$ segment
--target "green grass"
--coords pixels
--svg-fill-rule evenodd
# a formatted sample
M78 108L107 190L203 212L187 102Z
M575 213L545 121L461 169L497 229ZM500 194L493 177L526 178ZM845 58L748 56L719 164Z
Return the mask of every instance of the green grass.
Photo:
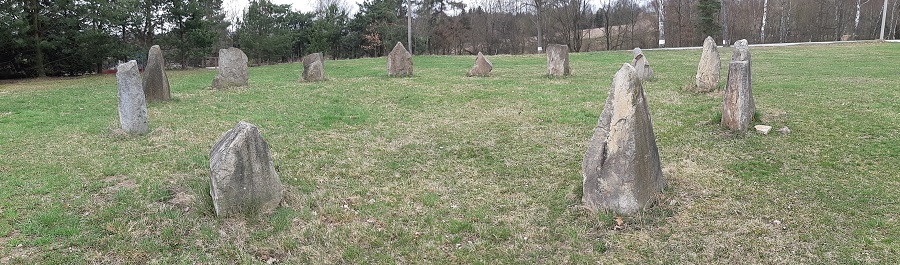
M290 64L250 68L250 87L234 90L208 90L214 70L169 71L174 101L149 105L151 134L144 136L123 136L113 132L118 126L115 76L30 80L0 85L0 263L53 264L92 263L260 263L272 257L283 263L445 263L453 264L718 263L900 263L900 110L899 45L886 43L753 49L753 90L761 123L793 130L790 135L725 132L714 120L719 117L723 93L695 94L684 89L692 80L701 51L644 51L655 70L656 81L644 83L668 188L659 204L639 216L625 218L625 229L614 229L615 215L590 212L580 207L581 160L616 70L630 60L631 51L571 54L573 77L545 78L545 60L541 55L491 56L496 70L490 78L465 78L474 56L416 56L413 78L387 78L384 58L326 61L328 82L298 83L301 65ZM257 125L269 144L287 195L282 207L269 215L216 219L208 193L208 151L216 139L242 119ZM723 49L723 83L731 49Z

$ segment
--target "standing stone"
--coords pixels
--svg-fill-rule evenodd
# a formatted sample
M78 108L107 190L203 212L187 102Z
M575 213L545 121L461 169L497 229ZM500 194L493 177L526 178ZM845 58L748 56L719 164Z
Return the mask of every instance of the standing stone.
M275 209L283 199L282 185L275 169L267 142L263 139L257 127L249 123L241 121L232 129L223 134L210 151L210 191L216 215L222 217L240 213L266 212Z
M413 73L413 67L412 56L405 48L402 43L398 42L389 54L387 63L388 75L398 77L411 76Z
M631 215L650 205L662 191L665 185L661 169L659 156L649 110L641 83L633 66L625 63L615 76L597 126L589 143L583 161L583 201L586 207L593 210L608 209L624 215Z
M118 65L116 75L118 90L118 110L121 128L127 133L134 134L145 134L149 132L148 121L148 114L146 106L146 100L141 83L142 83L140 73L136 61L132 60L131 61Z
M552 77L557 76L566 76L570 75L569 58L568 54L569 50L567 45L554 44L550 44L547 48L547 65L548 75Z
M305 81L324 81L324 61L321 53L314 53L305 56L301 59L303 64L303 68L302 79Z
M746 40L740 40L735 42L733 56L729 66L728 74L723 106L723 113L721 122L722 126L734 131L743 131L747 130L752 120L755 110L755 103L752 95L751 68L751 58L748 45Z
M218 73L213 81L212 86L213 88L218 89L245 86L248 85L248 80L249 76L248 71L248 59L245 53L239 49L233 47L231 48L219 50L218 65Z
M631 64L635 69L636 73L638 77L641 81L653 79L653 71L648 61L640 48L635 48L633 51L633 59Z
M143 82L143 90L147 101L153 102L160 101L167 101L171 100L170 87L165 70L165 61L160 48L159 45L154 45L149 49L147 64L145 68Z
M492 70L492 64L480 51L477 55L474 66L472 68L467 74L467 76L489 76Z
M718 86L720 74L721 63L715 40L711 37L707 37L704 43L701 57L695 78L696 92L710 92L715 90Z

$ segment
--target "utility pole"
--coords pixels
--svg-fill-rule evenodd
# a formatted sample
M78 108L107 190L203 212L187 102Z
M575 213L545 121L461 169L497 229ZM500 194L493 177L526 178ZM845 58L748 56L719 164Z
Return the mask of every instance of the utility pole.
M408 35L408 45L411 56L413 53L412 33L411 22L411 13L412 15L411 8L411 1L407 0L407 5Z
M883 9L882 20L880 36L880 40L885 40L885 39L884 35L885 31L886 13L888 4L888 0L884 0Z

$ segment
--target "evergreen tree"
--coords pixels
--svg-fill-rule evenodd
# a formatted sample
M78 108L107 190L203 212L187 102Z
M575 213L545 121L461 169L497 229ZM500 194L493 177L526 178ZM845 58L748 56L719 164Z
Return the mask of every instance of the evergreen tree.
M721 29L717 16L721 9L721 2L718 0L699 0L697 6L699 13L699 19L698 26L702 36L718 36Z
M406 9L401 0L372 0L360 4L359 11L350 26L352 31L360 32L363 37L363 49L367 55L375 57L384 55L393 47L396 42L406 41L406 22L405 24Z
M221 9L222 0L172 0L172 4L167 11L167 19L174 27L167 33L168 47L173 49L175 61L181 63L182 67L199 64L202 59L216 52L219 41L224 37L225 30L228 25L225 21L225 16Z
M268 0L252 0L238 25L237 34L237 45L254 61L260 63L268 63L285 61L293 56L294 39L301 33L291 28L291 20L296 18L294 12L290 10L290 5L277 5Z

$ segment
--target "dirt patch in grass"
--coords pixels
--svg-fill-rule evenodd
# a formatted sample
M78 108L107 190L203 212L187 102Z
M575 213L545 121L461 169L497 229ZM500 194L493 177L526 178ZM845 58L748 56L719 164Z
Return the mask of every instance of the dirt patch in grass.
M168 189L172 194L171 198L166 201L169 204L180 209L184 212L188 212L193 204L195 199L195 196L185 189L178 187L173 188Z
M134 189L140 187L135 180L123 175L117 175L113 176L110 176L103 179L103 182L113 185L104 188L102 192L105 194L113 194L118 191L123 190Z

